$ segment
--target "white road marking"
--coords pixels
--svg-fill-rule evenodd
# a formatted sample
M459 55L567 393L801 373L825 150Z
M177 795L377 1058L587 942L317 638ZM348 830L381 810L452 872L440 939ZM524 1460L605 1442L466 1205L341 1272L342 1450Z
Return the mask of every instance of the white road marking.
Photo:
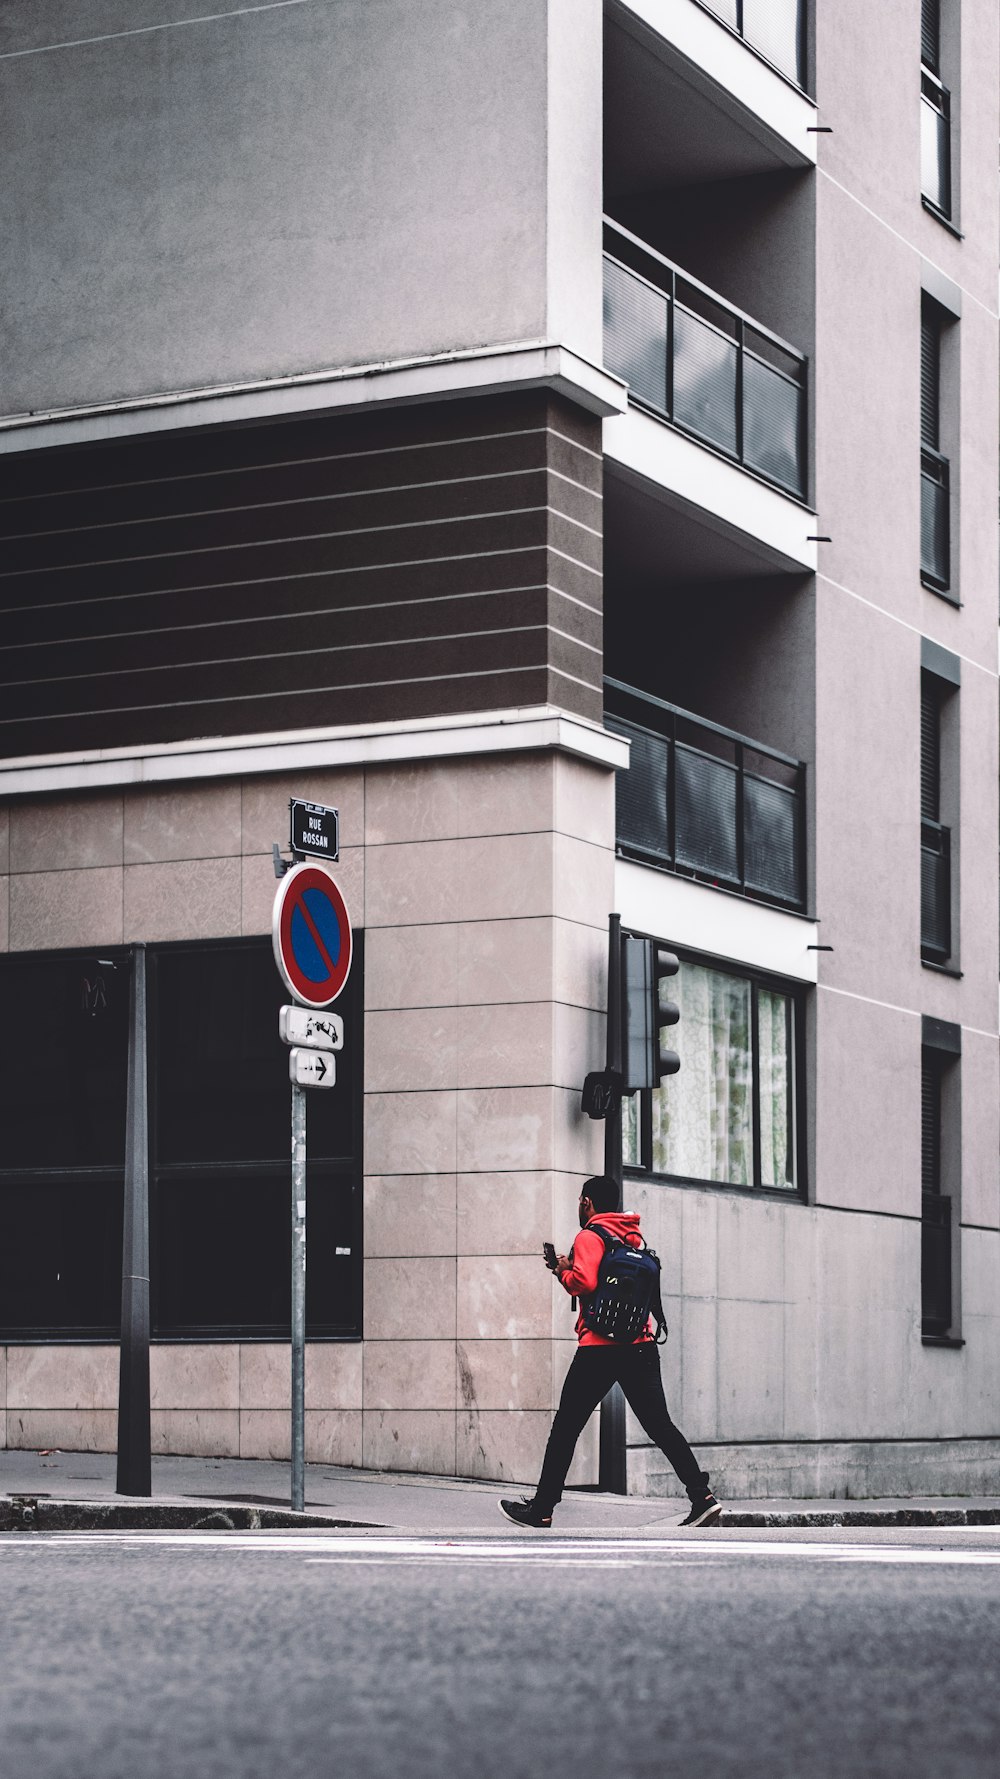
M431 1562L518 1563L569 1566L633 1566L656 1559L725 1560L734 1557L778 1558L840 1563L1000 1566L1000 1548L949 1549L942 1547L716 1539L711 1532L699 1538L560 1539L501 1541L478 1537L445 1539L425 1536L367 1537L335 1533L284 1531L241 1533L204 1531L123 1532L101 1531L32 1534L0 1543L0 1551L88 1549L100 1544L142 1550L215 1548L264 1554L301 1555L311 1562L387 1563L397 1560ZM935 1528L935 1533L963 1533L967 1528Z

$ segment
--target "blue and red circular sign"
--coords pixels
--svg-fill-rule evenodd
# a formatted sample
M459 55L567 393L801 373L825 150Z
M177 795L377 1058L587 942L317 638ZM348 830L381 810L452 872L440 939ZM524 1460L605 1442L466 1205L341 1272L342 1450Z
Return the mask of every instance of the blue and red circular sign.
M300 1003L313 1009L329 1006L342 991L350 970L352 958L352 930L347 908L337 884L325 870L309 862L293 867L280 881L274 904L272 931L275 961L287 988Z

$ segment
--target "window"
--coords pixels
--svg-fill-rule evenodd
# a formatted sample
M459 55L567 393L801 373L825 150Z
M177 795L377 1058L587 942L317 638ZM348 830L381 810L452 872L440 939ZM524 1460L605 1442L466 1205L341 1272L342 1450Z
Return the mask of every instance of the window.
M266 939L149 948L150 1235L151 1311L154 1336L287 1336L290 1315L289 1102L287 1055L276 1030L283 993ZM130 963L127 951L101 957L9 959L0 966L0 1334L116 1338L119 1325ZM341 1004L349 1037L333 1091L309 1095L307 1330L310 1336L360 1333L361 1054L362 954L360 945Z
M920 371L921 421L921 579L933 589L941 592L948 588L950 579L950 462L941 451L941 355L943 315L938 305L925 295L922 302L921 319L921 367Z
M945 963L951 954L950 861L950 829L941 822L941 700L938 681L926 673L921 676L921 743L920 766L921 818L921 954L927 961Z
M678 976L664 985L664 995L676 1001L682 1016L670 1039L681 1058L681 1071L657 1089L632 1096L623 1102L623 1158L626 1166L689 1181L794 1191L802 1179L796 1099L801 1072L798 1051L800 1019L796 993L784 985L684 956Z
M16 1334L41 1327L68 1337L87 1334L117 1335L120 1311L129 967L127 953L110 951L105 954L8 958L0 970L0 1328Z
M956 835L959 809L958 756L959 691L961 664L959 658L925 637L921 641L920 718L920 938L921 958L925 964L944 966L954 962L957 949L954 912L958 908Z
M921 1084L921 1326L924 1339L954 1338L955 1318L953 1282L956 1268L959 1221L955 1214L960 1175L959 1136L959 1083L961 1028L955 1024L925 1017L922 1023Z
M951 188L951 95L941 79L941 0L922 0L921 11L921 190L925 204L944 218L950 218L952 213Z

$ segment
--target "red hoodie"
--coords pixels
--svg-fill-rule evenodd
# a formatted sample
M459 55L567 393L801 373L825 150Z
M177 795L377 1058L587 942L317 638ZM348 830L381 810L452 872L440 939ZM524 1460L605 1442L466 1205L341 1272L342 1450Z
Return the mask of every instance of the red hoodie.
M592 1217L577 1237L570 1252L570 1267L557 1276L569 1295L583 1298L593 1293L597 1286L600 1263L606 1250L604 1243L596 1232L598 1226L633 1247L640 1247L639 1215L634 1213L599 1212ZM581 1313L575 1325L580 1346L596 1346L617 1344L587 1328ZM638 1343L655 1339L648 1319L645 1332L636 1338Z

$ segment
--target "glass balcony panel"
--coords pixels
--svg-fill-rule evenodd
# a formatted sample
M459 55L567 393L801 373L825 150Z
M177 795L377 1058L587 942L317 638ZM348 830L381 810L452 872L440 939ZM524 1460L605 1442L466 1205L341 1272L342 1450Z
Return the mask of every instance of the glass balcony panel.
M613 260L604 258L604 359L608 369L625 380L634 395L663 412L667 412L667 323L669 299Z
M801 0L742 0L742 29L746 40L792 80L801 83L800 48L800 16Z
M738 29L739 16L737 0L706 0L709 9L719 17L734 30Z
M800 902L802 896L797 795L792 789L746 774L744 781L744 867L746 884L753 889L788 902Z
M921 188L923 195L945 215L950 215L951 204L950 187L950 125L946 113L924 94L921 100Z
M801 387L787 381L768 366L745 353L744 358L744 460L746 465L800 496L804 494L800 441L802 426L803 392Z
M608 218L605 222L605 361L609 369L627 380L632 396L791 494L804 499L806 489L806 407L805 362L801 354L753 324ZM670 377L671 313L673 366Z
M949 580L949 490L946 479L943 483L939 472L931 475L925 467L921 474L921 573L946 587Z
M738 368L738 349L734 341L728 340L677 304L674 319L674 419L730 455L737 455L736 391Z
M732 882L739 881L737 830L737 773L734 766L678 744L675 759L676 831L675 840L677 865Z
M616 773L616 836L618 844L663 858L669 857L668 788L669 743L667 739L609 718L606 725L610 730L627 736L631 744L629 768Z

